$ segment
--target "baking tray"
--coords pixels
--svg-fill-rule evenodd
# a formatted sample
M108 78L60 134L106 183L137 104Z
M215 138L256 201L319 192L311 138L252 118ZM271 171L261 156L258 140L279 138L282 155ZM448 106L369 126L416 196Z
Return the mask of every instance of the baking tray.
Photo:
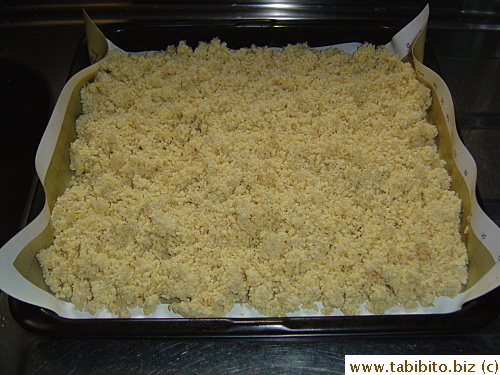
M37 334L61 337L158 337L286 336L320 335L413 334L453 332L472 330L487 325L498 317L500 309L500 288L465 304L458 312L444 314L308 317L260 318L213 318L191 319L176 318L162 319L155 318L131 319L71 319L63 318L47 309L31 305L9 296L10 309L17 322L26 329ZM121 23L104 25L100 27L107 39L129 52L149 50L161 50L184 39L190 47L196 47L199 41L209 41L215 36L227 43L229 48L247 47L253 44L274 47L303 42L307 42L311 47L349 42L368 42L378 45L386 44L403 24L397 21L369 20L349 20L329 21L285 21L265 20L186 22L180 21L168 24L146 22ZM24 223L28 223L38 215L44 204L43 186L39 183L34 186L28 202ZM70 76L89 65L86 41L84 38L78 45L72 65ZM431 50L426 46L426 65L439 74L439 69Z

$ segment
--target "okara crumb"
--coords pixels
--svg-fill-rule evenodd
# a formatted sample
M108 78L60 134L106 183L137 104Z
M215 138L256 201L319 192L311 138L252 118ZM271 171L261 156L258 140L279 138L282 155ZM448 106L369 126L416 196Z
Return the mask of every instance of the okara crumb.
M183 42L164 51L135 56L113 50L105 59L96 78L82 89L83 112L76 124L78 137L71 147L72 184L56 202L52 215L55 241L37 254L47 283L58 298L70 300L78 309L94 313L104 306L121 317L129 316L128 308L140 307L150 314L160 303L170 303L171 310L186 317L224 317L237 303L255 308L265 316L281 316L322 302L324 315L339 307L346 314L357 314L361 305L378 315L395 306L430 306L436 296L456 296L467 277L467 253L459 232L460 200L450 188L450 179L435 146L436 127L425 120L431 98L429 89L418 81L410 64L401 62L384 48L365 44L353 55L336 50L314 50L305 45L288 46L279 50L257 47L231 50L217 39L192 49Z

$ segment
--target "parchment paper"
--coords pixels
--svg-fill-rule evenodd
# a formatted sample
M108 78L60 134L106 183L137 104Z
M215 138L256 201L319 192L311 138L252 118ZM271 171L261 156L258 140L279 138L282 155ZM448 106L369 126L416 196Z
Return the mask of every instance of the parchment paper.
M65 318L112 318L116 317L104 308L94 315L76 310L73 304L55 298L43 280L41 269L35 257L38 250L49 246L53 239L50 214L56 200L66 189L72 173L69 167L69 150L71 142L75 139L75 120L81 114L80 90L85 84L93 79L100 66L100 62L110 49L118 48L104 36L91 20L84 14L85 26L92 65L78 73L68 81L61 93L39 147L36 158L36 169L46 193L46 204L38 217L0 249L0 289L19 300L48 309ZM459 310L464 303L478 297L499 286L500 272L500 230L485 214L478 204L475 195L477 172L475 162L459 138L456 129L452 98L444 81L435 73L422 64L426 29L429 12L427 5L418 16L392 38L386 47L414 66L420 80L432 89L433 102L429 112L429 121L437 126L439 134L436 140L441 157L445 160L452 179L452 189L457 192L463 203L461 231L469 253L469 278L461 293L455 298L437 297L432 308L418 307L410 311L397 307L390 310L386 314L427 314L446 313ZM256 310L237 305L225 317L262 317ZM168 310L168 305L160 305L154 314L146 316L150 318L182 317ZM353 53L361 43L346 43L334 47ZM302 310L288 316L322 316L316 310ZM130 310L132 318L146 317L140 308ZM372 314L362 308L360 314ZM332 315L343 315L337 309ZM330 48L335 46L325 46L320 48Z

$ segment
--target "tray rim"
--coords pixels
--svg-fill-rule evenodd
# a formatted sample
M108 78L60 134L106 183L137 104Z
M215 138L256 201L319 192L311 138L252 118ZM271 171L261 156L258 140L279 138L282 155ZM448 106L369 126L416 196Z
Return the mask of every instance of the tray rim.
M208 323L225 322L231 321L240 328L224 331L205 330L201 332L175 331L167 334L160 330L157 336L183 336L188 337L207 336L277 336L347 334L433 333L439 332L466 331L482 327L490 323L500 315L498 300L500 287L473 301L469 302L456 312L440 314L376 315L367 315L352 317L341 316L333 317L324 316L314 317L258 318L143 318L122 319L116 318L88 319L72 319L60 317L47 309L33 306L9 296L9 305L14 317L19 324L28 330L50 336L70 337L65 332L70 322L74 322L73 326L83 327L83 323L100 321L95 326L100 327L102 322L113 324L117 328L140 322L164 324L165 322L186 324L195 321ZM357 324L350 327L339 327L320 330L316 329L304 329L300 331L287 329L283 322L313 320L317 319L332 321L339 319L344 321L351 320ZM418 329L400 324L420 321L420 319L435 319L434 323ZM486 315L480 323L471 324L471 312L478 313L481 309ZM140 24L143 22L132 22L127 24L121 23L104 25L100 26L106 34L106 29ZM19 308L25 308L29 310L34 307L40 312L29 317L19 312ZM94 328L79 334L83 337L102 337ZM443 316L453 317L457 322L445 327L441 321ZM83 38L75 53L71 71L75 72L74 67L79 49L85 47L85 38ZM388 319L395 322L390 328L379 324L373 327L373 323L380 323ZM295 24L289 20L285 22L292 26L299 26L305 23L302 18ZM226 27L235 27L230 24L209 23L213 26ZM167 27L190 26L187 24L166 24ZM249 332L247 323L257 328L257 332ZM144 337L142 333L138 333L128 337ZM252 27L247 22L237 27ZM124 338L120 332L110 333ZM156 336L154 332L150 332L146 337ZM204 26L197 22L196 26ZM497 295L492 299L490 295ZM261 25L265 28L270 25Z

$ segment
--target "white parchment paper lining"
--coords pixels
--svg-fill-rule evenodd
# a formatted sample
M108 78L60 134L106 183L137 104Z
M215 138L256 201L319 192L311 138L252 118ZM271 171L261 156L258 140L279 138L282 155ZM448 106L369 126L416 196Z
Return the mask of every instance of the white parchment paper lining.
M468 247L470 260L469 274L479 274L472 286L467 287L455 298L437 297L433 307L418 307L410 311L397 307L385 312L389 314L426 314L447 313L459 310L464 303L478 297L499 286L500 262L500 230L485 214L478 204L475 195L477 172L475 162L459 138L456 130L452 98L446 85L440 77L421 63L425 31L429 15L429 9L427 5L420 14L399 32L394 37L386 46L394 53L404 57L410 56L414 67L422 81L433 90L433 102L440 108L434 109L446 124L445 136L451 138L451 151L454 166L460 173L462 184L462 193L471 203L466 213L469 228L463 229L478 240ZM33 278L29 275L40 273L35 254L41 248L36 240L45 231L51 230L49 205L47 201L42 211L36 219L3 246L0 252L0 289L14 298L51 310L62 317L76 319L114 318L116 316L103 308L94 315L76 310L73 304L58 299L49 292L39 275ZM80 88L91 79L101 64L97 62L70 78L61 93L39 147L36 159L36 168L41 181L45 182L60 137L65 136L61 131L64 121L68 121L68 112L69 104L79 93ZM225 317L261 317L257 310L237 305ZM160 305L154 313L146 318L180 318L181 316L171 312L166 305ZM348 52L354 52L361 43L347 43L342 45L319 47L320 48L338 48ZM317 310L303 310L288 316L323 316ZM132 318L145 318L142 308L130 309ZM108 50L118 48L110 41L106 40ZM23 262L19 261L21 252L28 253ZM91 58L97 58L99 53L91 50ZM422 41L419 52L417 42L419 34ZM475 253L481 253L480 261L475 261ZM361 307L361 315L372 314ZM333 315L343 315L337 309Z

